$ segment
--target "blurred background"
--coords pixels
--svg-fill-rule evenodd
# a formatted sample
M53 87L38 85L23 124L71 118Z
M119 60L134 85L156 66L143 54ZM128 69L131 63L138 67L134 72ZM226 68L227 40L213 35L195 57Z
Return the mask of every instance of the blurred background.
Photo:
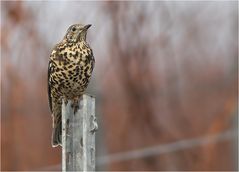
M151 1L147 2L66 2L17 1L13 2L1 2L1 143L1 170L29 170L48 171L61 169L61 148L51 148L51 142L52 120L48 105L47 92L47 70L49 55L54 45L62 39L70 25L75 23L92 24L88 32L88 41L94 51L96 65L87 93L94 95L96 99L96 114L99 125L96 141L97 150L96 155L97 161L96 170L213 170L236 171L238 167L237 162L237 154L238 104L237 100L238 78L238 2L202 2Z

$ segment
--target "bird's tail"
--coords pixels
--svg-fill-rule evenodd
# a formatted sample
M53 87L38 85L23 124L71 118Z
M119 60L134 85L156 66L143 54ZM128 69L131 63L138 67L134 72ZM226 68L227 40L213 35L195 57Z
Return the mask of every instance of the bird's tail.
M57 147L59 144L61 147L62 143L62 125L61 120L59 121L54 125L52 135L52 147Z

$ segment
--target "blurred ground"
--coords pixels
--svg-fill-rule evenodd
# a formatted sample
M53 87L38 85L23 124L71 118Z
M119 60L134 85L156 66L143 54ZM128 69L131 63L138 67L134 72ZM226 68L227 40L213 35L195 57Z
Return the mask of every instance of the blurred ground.
M222 135L228 131L237 131L238 127L237 87L238 81L238 2L164 2L160 1L140 2L54 2L15 1L17 2L1 2L1 151L1 170L59 170L61 161L61 148L51 148L51 117L48 106L47 93L47 68L49 55L54 45L62 39L69 25L75 23L94 24L88 33L88 41L93 48L96 61L94 74L87 92L96 96L97 115L100 126L97 136L97 156L98 160L97 169L102 170L226 170L237 170L237 138L235 134L225 139L219 139L214 142L191 147L187 140L197 138L211 138L215 135ZM141 157L128 155L110 162L109 157L114 160L115 155L160 146L169 145L173 143L185 148L176 150L171 149L168 153L144 153Z

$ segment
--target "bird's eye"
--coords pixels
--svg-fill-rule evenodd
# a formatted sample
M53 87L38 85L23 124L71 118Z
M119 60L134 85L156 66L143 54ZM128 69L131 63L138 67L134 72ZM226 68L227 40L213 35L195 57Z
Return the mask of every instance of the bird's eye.
M75 27L72 27L72 30L73 32L77 30L76 29Z

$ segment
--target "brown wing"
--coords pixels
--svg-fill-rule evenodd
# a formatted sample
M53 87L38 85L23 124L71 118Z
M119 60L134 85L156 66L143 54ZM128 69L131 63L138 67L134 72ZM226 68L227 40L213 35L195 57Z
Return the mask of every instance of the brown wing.
M51 89L53 85L52 84L51 77L50 77L54 71L54 62L52 61L55 57L57 53L56 54L57 48L57 47L58 43L54 48L50 56L50 59L48 65L48 98L49 106L52 113L52 103L53 105L52 100L52 94Z
M48 65L48 98L49 106L52 113L52 103L53 105L52 98L52 94L51 90L52 92L53 82L51 81L51 77L49 77L53 74L54 70L54 66L55 66L53 59L56 59L59 44L60 45L62 44L60 43L56 44L51 53Z
M52 99L51 92L51 88L52 84L51 86L50 76L52 71L51 68L51 59L48 64L48 78L47 83L48 81L48 100L51 113L52 111Z

